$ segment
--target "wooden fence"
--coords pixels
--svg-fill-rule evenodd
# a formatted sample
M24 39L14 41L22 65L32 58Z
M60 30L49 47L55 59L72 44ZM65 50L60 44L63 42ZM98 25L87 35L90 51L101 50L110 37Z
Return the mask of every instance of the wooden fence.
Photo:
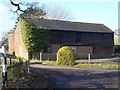
M1 83L3 87L7 87L7 84L8 80L14 79L19 76L22 72L24 67L23 66L23 62L22 61L16 62L15 63L16 57L16 56L10 54L6 54L6 55L2 53L0 53L0 59L1 63L0 61L1 69L0 71L1 73L0 77L1 75L0 80L0 85Z

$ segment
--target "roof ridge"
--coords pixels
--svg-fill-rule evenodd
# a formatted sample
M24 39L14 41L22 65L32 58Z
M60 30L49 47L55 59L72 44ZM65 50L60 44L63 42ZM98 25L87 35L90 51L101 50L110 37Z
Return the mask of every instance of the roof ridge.
M25 19L32 25L39 27L40 26L44 28L52 29L63 30L79 31L89 32L87 31L92 32L108 32L112 33L112 30L105 25L104 24L94 23L82 22L78 22L72 21L62 20L48 19L38 18L40 19L27 19L29 18Z
M75 21L67 20L61 20L53 19L49 19L39 18L37 19L30 19L33 20L40 20L53 21L57 21L64 22L77 23L90 24L103 25L105 24L100 23L96 23L84 22ZM27 17L27 19L28 19L28 18Z

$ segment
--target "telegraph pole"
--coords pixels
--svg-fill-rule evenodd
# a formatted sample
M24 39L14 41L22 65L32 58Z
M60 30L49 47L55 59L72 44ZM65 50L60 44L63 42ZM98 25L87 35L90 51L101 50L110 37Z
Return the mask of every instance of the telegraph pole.
M1 50L3 54L3 58L4 57L2 61L2 85L3 87L7 87L7 64L6 55L6 51L4 45L2 46L2 50Z

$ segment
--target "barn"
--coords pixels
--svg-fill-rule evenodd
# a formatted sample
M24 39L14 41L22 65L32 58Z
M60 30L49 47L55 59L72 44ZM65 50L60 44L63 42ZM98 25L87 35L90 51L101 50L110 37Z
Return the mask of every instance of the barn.
M47 59L54 59L56 58L56 54L59 48L60 48L63 46L71 46L76 54L76 57L77 59L82 58L86 58L88 54L91 54L93 56L108 56L112 55L113 51L114 41L114 32L108 28L108 27L103 24L93 23L79 22L65 21L59 20L41 19L26 19L27 22L31 25L38 27L42 27L47 29L48 31L48 33L51 38L49 43L43 50L42 54L42 58L46 60ZM35 52L30 54L27 52L24 46L24 44L21 37L20 28L21 28L20 25L19 20L14 31L10 33L9 34L9 52L12 53L14 52L17 56L19 56L32 59L35 56L39 58L39 54L35 53Z

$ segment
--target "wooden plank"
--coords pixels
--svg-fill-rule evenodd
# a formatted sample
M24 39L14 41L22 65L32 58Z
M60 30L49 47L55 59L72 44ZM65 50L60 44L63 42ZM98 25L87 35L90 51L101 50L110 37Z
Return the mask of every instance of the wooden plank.
M12 58L15 59L17 57L15 56L10 54L6 54L7 59L8 58Z
M10 54L6 54L6 58L11 58L16 59L16 56ZM2 53L0 53L0 57L3 57L4 54Z

